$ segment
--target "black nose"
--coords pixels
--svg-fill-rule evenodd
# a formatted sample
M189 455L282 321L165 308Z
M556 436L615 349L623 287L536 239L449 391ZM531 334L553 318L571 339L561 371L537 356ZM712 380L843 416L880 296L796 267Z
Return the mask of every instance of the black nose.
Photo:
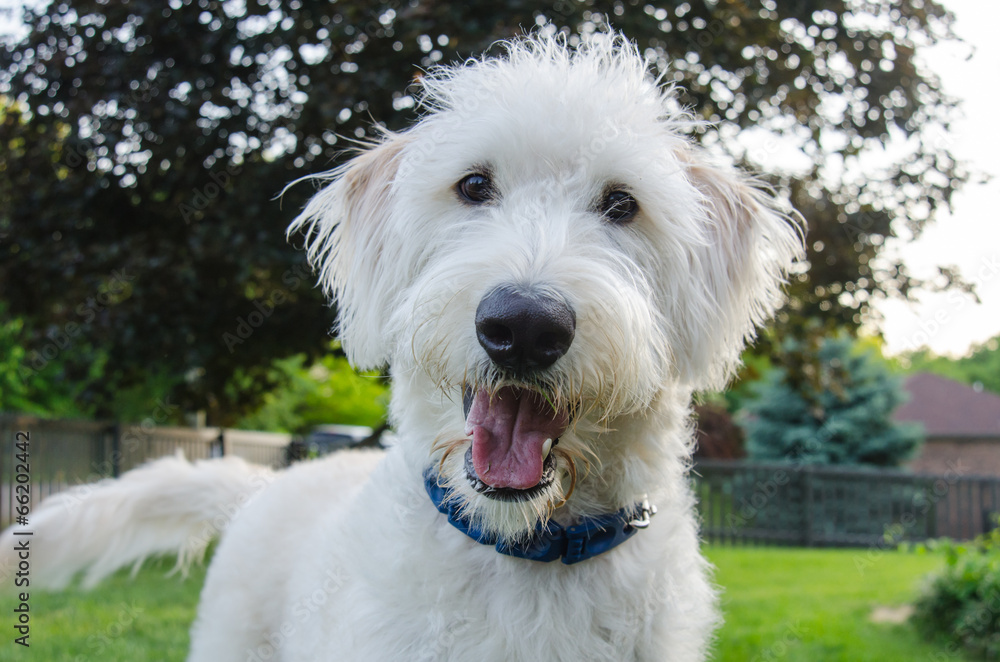
M479 342L495 364L517 372L546 369L567 352L573 340L575 332L575 314L565 302L544 295L521 293L505 286L494 290L482 299L476 312L476 328Z

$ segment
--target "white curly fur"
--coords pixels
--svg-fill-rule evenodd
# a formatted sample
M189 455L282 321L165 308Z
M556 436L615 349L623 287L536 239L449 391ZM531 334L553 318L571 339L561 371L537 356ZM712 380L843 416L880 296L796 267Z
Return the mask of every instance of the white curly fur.
M558 37L532 36L507 43L503 55L432 71L421 79L423 118L406 132L390 133L331 174L290 230L302 233L323 286L338 301L343 346L357 368L392 366L392 415L399 442L385 453L343 453L286 470L227 530L210 568L192 638L191 662L282 660L523 662L601 660L684 662L705 659L719 618L706 564L699 552L696 520L686 476L692 442L689 407L692 391L724 383L745 342L778 306L783 275L801 251L800 228L751 180L728 167L713 165L683 136L693 122L679 109L672 92L653 79L636 48L619 36L601 34L572 50ZM557 480L528 502L499 502L474 491L465 475L463 388L496 390L512 380L492 364L476 338L475 311L486 293L510 284L560 298L576 312L576 335L567 352L532 383L574 418L558 445ZM424 493L422 472L440 463L441 475L480 526L512 538L527 536L540 518L566 523L630 506L647 495L660 508L650 527L604 555L570 566L508 558L458 532L437 511ZM612 224L596 208L609 186L628 190L640 208L630 223ZM497 193L489 204L470 205L460 199L454 187L466 174L486 169Z

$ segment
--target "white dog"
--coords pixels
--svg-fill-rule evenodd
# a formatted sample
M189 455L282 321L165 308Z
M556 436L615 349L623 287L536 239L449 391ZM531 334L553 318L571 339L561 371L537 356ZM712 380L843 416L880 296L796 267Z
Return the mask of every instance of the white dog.
M426 113L414 127L384 138L336 171L291 227L306 236L310 259L339 305L342 345L357 368L392 366L392 414L399 442L386 452L341 453L270 476L239 463L160 461L141 469L152 482L126 477L79 499L76 522L87 512L91 535L116 549L58 554L44 563L71 572L96 563L91 578L150 552L203 546L206 527L227 528L209 571L192 637L191 662L303 661L684 661L704 659L720 616L702 555L686 474L692 443L689 405L692 391L723 384L747 339L779 304L782 277L801 250L800 226L776 209L772 199L731 168L711 166L683 134L692 122L651 75L635 47L613 35L598 35L574 50L557 38L534 36L507 43L504 56L433 71L420 80ZM56 499L35 518L36 540L85 535L64 516L56 528ZM135 512L116 521L111 509L126 500ZM248 502L231 523L218 517Z

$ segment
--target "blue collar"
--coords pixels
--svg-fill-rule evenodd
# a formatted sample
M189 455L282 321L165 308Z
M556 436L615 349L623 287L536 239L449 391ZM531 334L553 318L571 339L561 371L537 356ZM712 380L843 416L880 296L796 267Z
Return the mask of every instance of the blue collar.
M460 505L458 499L451 498L451 492L439 484L437 473L429 467L424 474L426 491L439 512L447 516L449 523L469 537L483 545L494 545L497 552L506 555L535 561L550 562L560 558L564 564L573 564L601 554L621 544L635 534L638 529L649 526L649 517L656 512L655 506L650 506L646 501L610 514L584 518L574 526L564 527L550 520L544 528L539 521L532 537L524 542L509 541L483 531L468 518L459 515Z

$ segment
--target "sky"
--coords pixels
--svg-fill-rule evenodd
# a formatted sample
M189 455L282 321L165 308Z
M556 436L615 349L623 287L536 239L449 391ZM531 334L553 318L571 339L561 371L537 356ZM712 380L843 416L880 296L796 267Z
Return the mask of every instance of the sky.
M24 3L23 0L0 0L0 35L4 35L18 32L20 28L20 22L18 18L21 8Z
M995 0L942 0L956 15L955 31L965 42L939 45L922 53L928 68L940 76L944 90L963 101L963 119L955 123L950 137L952 154L969 165L976 179L995 174L991 181L972 181L953 197L953 212L940 211L937 220L917 240L890 244L886 249L898 252L914 276L932 277L937 266L956 265L965 279L975 284L981 303L956 291L940 294L921 293L916 303L893 300L880 302L877 307L883 318L881 328L886 342L884 350L892 355L926 346L938 354L960 356L968 352L971 346L1000 334L1000 127L994 126L1000 94L996 86L1000 57L1000 42L995 33L995 26L1000 24L1000 3ZM12 11L18 11L24 0L0 0L0 33L9 33L19 25Z
M928 67L939 75L945 92L962 100L963 120L954 124L951 136L953 154L981 175L994 174L991 182L969 184L954 197L953 213L940 212L935 223L913 242L892 245L915 276L931 276L937 265L956 265L966 279L976 284L981 303L957 292L936 295L924 293L917 304L895 301L882 302L877 308L884 316L882 327L887 352L893 354L925 346L940 354L959 356L967 352L971 344L980 343L1000 333L1000 126L994 126L1000 101L997 72L1000 67L1000 45L995 26L1000 24L1000 2L976 0L944 0L944 4L956 14L955 32L967 43L940 45L923 54Z

